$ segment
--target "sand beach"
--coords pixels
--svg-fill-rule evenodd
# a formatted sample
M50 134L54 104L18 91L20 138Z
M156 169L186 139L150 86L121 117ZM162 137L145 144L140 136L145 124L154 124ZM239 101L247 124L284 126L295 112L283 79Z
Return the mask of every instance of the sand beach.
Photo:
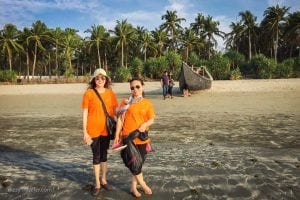
M142 199L300 199L300 79L274 79L264 80L214 81L211 89L195 93L190 97L182 97L178 88L178 82L175 83L175 98L162 100L160 82L145 82L146 95L153 103L156 115L155 124L151 127L150 135L155 152L148 154L144 169L144 175L154 193L150 198L143 194ZM0 199L94 199L89 192L93 183L91 155L90 148L82 143L82 128L80 103L87 84L44 84L42 85L0 85L0 195ZM98 199L135 199L129 194L130 172L123 164L118 154L109 154L108 181L115 187L113 192L102 191ZM114 83L112 87L120 100L129 95L129 83Z

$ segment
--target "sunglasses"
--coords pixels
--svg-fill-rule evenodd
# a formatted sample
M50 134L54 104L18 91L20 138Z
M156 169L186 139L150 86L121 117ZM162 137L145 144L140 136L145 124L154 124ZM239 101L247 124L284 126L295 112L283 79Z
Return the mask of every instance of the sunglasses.
M104 80L102 81L106 80L106 77L105 76L98 76L94 78L96 79L94 80Z
M134 86L130 87L131 90L134 90L136 87L136 89L140 89L142 87L139 85Z

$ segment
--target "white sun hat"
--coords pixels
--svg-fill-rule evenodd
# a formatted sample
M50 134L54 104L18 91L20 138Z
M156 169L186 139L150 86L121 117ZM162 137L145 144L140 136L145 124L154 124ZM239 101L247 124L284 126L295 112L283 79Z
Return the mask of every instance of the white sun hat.
M108 78L109 78L107 75L106 71L104 69L100 68L99 68L95 70L92 77L91 76L91 80L99 75L102 75Z

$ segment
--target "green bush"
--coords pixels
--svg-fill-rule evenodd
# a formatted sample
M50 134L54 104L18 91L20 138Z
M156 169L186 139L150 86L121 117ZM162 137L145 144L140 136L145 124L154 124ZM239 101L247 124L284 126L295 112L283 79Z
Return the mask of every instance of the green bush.
M237 68L231 71L230 74L230 80L237 80L241 79L242 76L239 68L237 66Z
M146 61L144 70L144 74L148 77L153 78L159 78L161 77L163 72L167 70L168 70L168 64L165 56L161 56L163 57L154 58L150 58Z
M209 70L211 74L214 79L225 80L230 78L230 62L228 58L226 57L222 57L221 55L217 54L218 55L214 55L208 62L208 66L207 64Z
M117 69L115 74L115 78L117 82L126 82L130 80L131 76L130 69L123 67L121 67Z
M276 68L275 74L277 78L287 78L291 77L293 73L294 59L288 59L286 60L285 60L281 63L278 64Z
M172 72L173 76L174 77L178 77L182 63L182 59L180 55L173 51L170 51L165 55L168 66L168 70L166 71Z
M135 77L141 77L144 67L143 62L142 60L136 57L137 58L134 58L132 62L130 64L130 68L131 74Z
M5 70L0 70L0 82L11 82L16 80L17 79L17 75L15 71Z
M191 67L191 65L198 66L199 60L200 60L198 56L195 52L192 52L189 56L188 61L188 63Z
M242 54L238 52L230 50L230 51L227 52L223 55L226 57L230 60L230 64L232 69L234 69L241 66L245 61L245 56Z
M259 54L255 56L254 56L250 62L250 64L255 73L258 78L264 78L262 79L268 78L272 78L272 76L275 71L276 67L276 63L274 59L270 59L266 58L263 54Z
M295 58L294 60L293 71L294 77L300 77L300 58Z
M65 77L70 78L74 77L74 69L72 68L67 68L65 72L64 73Z

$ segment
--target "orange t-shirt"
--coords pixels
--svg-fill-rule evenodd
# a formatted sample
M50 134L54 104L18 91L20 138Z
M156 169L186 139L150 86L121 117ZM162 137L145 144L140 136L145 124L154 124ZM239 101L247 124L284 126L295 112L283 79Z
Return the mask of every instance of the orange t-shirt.
M124 124L123 125L122 136L125 137L130 133L135 130L139 128L141 125L149 120L154 118L155 116L152 104L149 100L148 100L144 98L142 100L136 103L130 105L125 114ZM141 141L139 138L135 138L134 141L135 144L145 144L150 142L150 138L145 141ZM120 106L124 106L125 104L125 99L122 101ZM148 126L147 131L149 128Z
M87 131L89 135L93 138L100 136L107 136L108 134L106 130L106 120L104 110L103 110L101 101L93 90L94 89L89 89L84 93L81 105L82 110L83 109L88 109L87 124ZM116 97L113 91L109 89L105 89L105 92L100 94L106 106L107 111L111 117L115 115L115 111L118 105Z

